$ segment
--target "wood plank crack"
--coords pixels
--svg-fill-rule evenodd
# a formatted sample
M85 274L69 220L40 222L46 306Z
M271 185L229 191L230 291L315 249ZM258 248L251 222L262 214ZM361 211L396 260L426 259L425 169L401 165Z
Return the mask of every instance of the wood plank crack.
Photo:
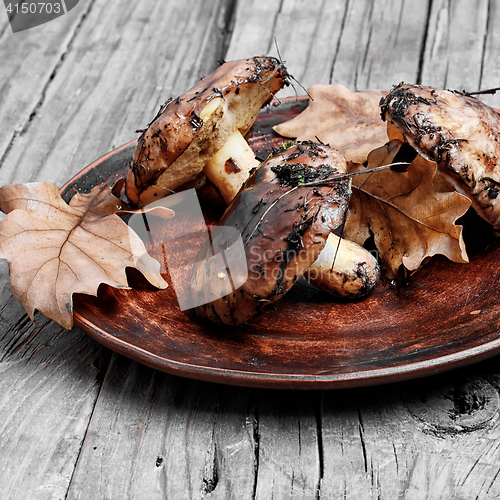
M358 404L357 410L358 412L358 428L362 450L364 465L365 472L368 472L368 466L367 453L365 440L364 435L364 429L363 422L360 409Z
M492 4L493 0L488 1L487 9L486 28L483 35L483 41L481 59L479 77L479 84L478 91L483 90L483 76L485 69L485 61L487 50L487 44L489 36L490 31L492 28L493 8Z
M500 469L499 467L496 473L493 477L486 491L485 492L486 497L488 498L488 495L490 492L500 474ZM491 493L495 494L498 494L498 490L497 490ZM479 494L478 497L476 498L479 498Z
M276 33L276 26L277 28L279 18L282 11L283 5L284 0L281 0L278 8L274 17L272 28L272 33ZM267 54L271 53L274 44L280 42L273 37L269 40L269 44L267 48Z
M422 83L422 76L425 60L427 42L429 37L429 29L433 4L433 0L428 0L426 19L425 23L424 34L422 41L420 52L419 62L418 67L416 81L417 85Z
M205 472L203 478L203 493L206 495L211 494L216 488L218 484L219 480L219 475L218 454L217 445L215 439L215 429L214 427L213 439L213 445L207 453L207 460Z
M99 388L95 399L93 403L92 411L90 413L87 423L85 427L85 433L81 442L78 452L75 456L74 463L70 477L68 482L64 500L67 500L75 474L82 451L84 447L84 444L88 437L89 433L89 427L92 420L96 411L96 409L102 393L104 380L109 367L113 361L118 355L114 353L108 357L107 362L105 368L105 373L99 372L101 374L98 378Z
M223 18L223 24L221 28L222 36L220 54L217 58L220 63L224 61L230 44L235 22L236 8L237 0L230 0L226 8L226 12Z
M44 103L48 92L52 82L61 68L68 54L71 50L76 39L93 7L97 0L90 0L88 6L81 16L81 17L67 43L59 57L46 81L41 88L40 95L31 112L22 126L16 128L13 132L6 148L0 157L0 171L5 161L14 146L18 137L25 134L29 129Z
M253 394L251 399L252 403L251 409L246 413L250 416L254 415L253 416L252 423L252 428L253 432L252 436L253 440L254 464L254 477L252 489L252 500L255 500L257 495L257 482L259 475L260 451L260 441L259 418L259 414L258 407L256 404L256 396L257 392L254 389Z
M323 436L323 427L322 423L323 415L323 393L322 391L318 393L317 411L316 412L317 436L318 458L319 463L318 472L318 476L315 495L316 500L319 500L321 497L321 486L324 475L324 459Z
M329 80L330 83L333 83L333 76L341 45L341 41L345 30L347 17L349 10L350 4L350 0L346 0L345 5L344 11L340 27L340 30L332 60L330 71Z

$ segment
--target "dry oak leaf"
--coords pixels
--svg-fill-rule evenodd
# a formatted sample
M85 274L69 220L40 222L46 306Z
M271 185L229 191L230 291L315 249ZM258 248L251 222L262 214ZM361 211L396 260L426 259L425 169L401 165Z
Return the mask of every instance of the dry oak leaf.
M34 311L38 310L67 329L71 329L73 325L73 313L72 294L77 293L96 295L99 284L104 283L116 288L129 288L125 271L125 267L134 267L143 273L149 282L160 289L168 286L159 273L160 264L148 255L143 242L115 213L120 207L120 200L113 196L109 187L96 186L89 194L76 193L68 205L61 197L55 184L37 183L9 185L0 188L0 209L7 214L0 224L0 257L8 260L10 271L10 285L13 294L25 309L30 318L34 320Z
M401 265L409 271L416 271L426 258L440 253L456 263L467 263L468 259L462 234L462 226L455 224L456 220L464 214L470 206L470 199L454 191L439 191L440 182L434 182L437 170L436 163L417 156L412 162L405 173L399 173L386 169L364 176L359 176L352 179L353 191L344 233L344 237L362 245L373 234L376 247L387 276L390 280L397 276ZM368 168L391 163L403 144L398 140L393 140L375 151L368 158ZM351 165L351 172L363 170L363 165Z
M290 120L276 125L273 129L282 136L303 141L307 140L320 141L337 149L347 160L357 163L364 163L371 151L383 145L388 141L387 132L387 126L381 119L379 104L380 100L385 94L379 90L371 89L355 92L348 89L344 85L336 84L334 85L313 85L307 90L312 100L307 108L298 115Z

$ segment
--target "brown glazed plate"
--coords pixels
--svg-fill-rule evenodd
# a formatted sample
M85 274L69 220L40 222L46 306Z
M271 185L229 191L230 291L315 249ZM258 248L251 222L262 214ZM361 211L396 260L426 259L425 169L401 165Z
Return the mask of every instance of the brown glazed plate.
M488 228L472 214L468 214L465 234L470 260L469 264L456 264L438 256L433 258L405 283L391 283L383 278L369 297L358 301L339 301L302 280L277 304L238 328L216 326L198 318L190 311L180 312L173 287L160 291L150 286L142 276L132 270L129 274L132 290L117 290L102 284L97 296L74 295L75 324L94 339L110 349L161 371L201 380L253 387L307 389L328 389L366 386L425 376L473 363L500 352L500 309L496 303L500 292L500 247ZM126 173L135 145L135 141L113 151L91 164L65 185L61 190L66 201L73 195L73 188L85 192L101 182L112 184ZM293 98L274 103L261 112L249 136L249 141L257 156L265 158L272 148L280 145L283 140L274 133L272 126L296 115L308 105L307 98ZM224 207L207 187L199 196L208 220L214 220L222 214ZM152 256L162 259L156 250L151 248Z

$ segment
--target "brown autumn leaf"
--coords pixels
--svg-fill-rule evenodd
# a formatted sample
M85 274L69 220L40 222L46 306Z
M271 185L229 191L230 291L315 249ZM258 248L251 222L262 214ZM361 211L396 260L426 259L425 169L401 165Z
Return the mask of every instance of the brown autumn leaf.
M470 205L470 200L457 192L448 190L446 185L436 181L437 168L435 162L428 161L417 155L405 173L397 173L387 169L363 176L354 177L352 181L353 191L344 233L344 237L362 245L372 234L388 279L396 278L401 264L409 271L416 271L427 257L438 254L444 255L454 262L467 263L468 259L462 235L462 226L455 225L456 220L466 212ZM368 158L368 168L391 163L403 144L398 140L393 140L370 154ZM351 164L351 172L365 170L364 165Z
M70 330L73 325L73 310L72 297L74 293L96 295L99 284L104 283L116 288L129 288L125 271L125 267L136 267L150 283L159 288L164 288L168 286L159 273L160 264L148 255L142 240L115 214L120 208L121 202L112 195L109 187L96 186L89 194L76 193L68 205L61 197L55 184L39 183L10 185L0 188L0 208L7 214L0 224L0 257L8 260L10 271L10 285L13 294L33 321L35 309Z
M341 85L314 85L309 88L308 92L312 99L307 108L300 114L288 121L275 125L274 130L282 136L302 141L309 140L314 141L318 140L335 148L349 161L357 163L364 163L371 151L383 145L388 141L387 132L387 126L381 119L379 104L380 100L385 94L378 90L371 89L354 92Z

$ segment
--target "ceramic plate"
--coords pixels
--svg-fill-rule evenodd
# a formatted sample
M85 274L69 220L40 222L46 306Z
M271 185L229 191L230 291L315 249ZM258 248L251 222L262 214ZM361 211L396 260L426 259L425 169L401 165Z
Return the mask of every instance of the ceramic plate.
M394 284L382 279L369 298L352 302L339 301L302 280L279 302L260 316L237 328L218 327L196 318L191 312L181 312L172 286L162 291L154 290L138 273L130 272L131 290L116 290L104 285L100 287L98 297L75 295L75 324L97 341L115 351L159 370L187 377L215 382L254 387L311 389L365 386L424 376L472 363L496 354L500 348L500 310L496 303L500 290L500 248L489 229L469 214L474 220L465 236L471 261L468 265L456 264L436 256L407 282ZM62 195L69 200L74 188L84 192L100 182L112 183L126 173L135 145L134 141L95 161L64 186ZM262 111L249 134L249 141L257 156L265 158L272 148L280 145L283 140L272 131L273 125L297 114L309 104L306 98L285 100ZM209 187L200 194L202 207L215 220L225 209ZM478 237L478 227L487 238Z

